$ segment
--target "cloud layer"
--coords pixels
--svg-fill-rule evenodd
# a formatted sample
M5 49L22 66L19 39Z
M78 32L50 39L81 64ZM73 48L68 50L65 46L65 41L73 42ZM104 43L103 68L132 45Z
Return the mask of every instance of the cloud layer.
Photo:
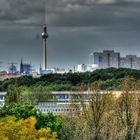
M45 21L50 26L104 26L130 26L134 24L136 25L140 21L139 17L140 13L139 6L140 8L140 0L1 0L0 3L0 24L3 25L7 24L24 25L32 26L44 24Z

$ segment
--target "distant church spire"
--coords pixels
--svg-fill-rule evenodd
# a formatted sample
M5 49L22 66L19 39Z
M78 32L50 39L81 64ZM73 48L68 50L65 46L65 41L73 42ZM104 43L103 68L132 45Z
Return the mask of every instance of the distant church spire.
M20 69L20 74L22 74L24 72L23 67L23 62L21 57Z
M39 71L41 75L42 72L42 67L40 63L40 68Z

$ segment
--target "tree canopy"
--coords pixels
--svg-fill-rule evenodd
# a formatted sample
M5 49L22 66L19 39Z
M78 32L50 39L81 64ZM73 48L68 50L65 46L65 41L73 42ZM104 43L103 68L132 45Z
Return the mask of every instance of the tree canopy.
M34 106L28 105L19 104L13 103L14 104L6 105L2 108L0 110L0 118L5 118L9 116L15 116L17 120L21 120L21 119L25 120L31 117L34 117L36 120L36 122L34 126L36 130L39 130L43 128L50 128L52 132L56 132L56 133L59 139L60 138L62 137L62 128L63 124L61 118L58 116L54 116L54 115L50 113L46 114L43 114L36 109L35 110Z
M131 69L123 68L115 69L117 68L109 68L107 69L102 69L96 70L92 72L78 73L74 73L56 74L52 74L44 75L38 78L34 78L30 76L24 76L17 78L7 79L3 81L0 82L0 91L5 91L8 89L9 85L16 85L19 87L23 86L26 87L32 88L33 87L43 86L48 88L50 90L58 91L62 91L66 90L68 91L72 90L76 90L76 86L82 83L86 84L95 82L96 81L100 81L101 87L103 89L120 89L120 84L124 77L129 76L133 77L135 80L139 80L140 78L140 70Z

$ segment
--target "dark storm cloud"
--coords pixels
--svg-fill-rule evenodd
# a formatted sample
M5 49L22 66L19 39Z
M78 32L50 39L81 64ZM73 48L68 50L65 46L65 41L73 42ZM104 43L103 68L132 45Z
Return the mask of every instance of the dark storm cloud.
M35 0L5 0L1 0L0 3L0 20L2 23L9 24L25 25L29 25L40 24L42 21L42 15L44 15L45 11L44 5L44 1L42 0L41 1Z
M1 0L0 3L0 17L1 23L14 24L12 23L19 25L39 25L43 23L46 15L46 22L51 26L105 26L124 25L124 24L128 25L135 24L135 22L140 22L138 16L139 18L140 10L139 11L140 4L140 0L87 0Z
M140 13L139 6L140 8L140 4L138 1L136 2L120 1L99 1L89 1L87 0L87 1L79 3L75 1L75 2L66 3L61 7L55 9L51 11L48 11L47 15L49 24L51 25L58 26L72 26L70 27L79 26L91 26L100 27L100 26L104 27L125 26L123 25L128 26L130 27L136 25L135 27L140 27L136 24L140 23L140 19L139 17ZM125 5L121 3L126 3L126 5Z

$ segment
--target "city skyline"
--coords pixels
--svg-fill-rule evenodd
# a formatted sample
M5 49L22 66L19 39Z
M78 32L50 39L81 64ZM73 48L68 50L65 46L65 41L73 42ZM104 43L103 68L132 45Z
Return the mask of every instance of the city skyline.
M32 62L38 69L42 61L42 41L41 36L42 30L42 26L45 22L48 27L48 32L49 36L48 41L48 67L59 67L72 69L74 65L82 63L88 63L88 56L92 51L112 50L119 51L123 55L132 54L140 56L140 26L139 28L140 21L139 17L140 11L140 0L82 0L57 0L57 2L53 0L32 0L28 1L26 0L22 1L12 0L1 0L0 3L1 12L0 13L0 50L0 61L7 62L20 62L21 57L25 62L29 63Z
M94 65L95 63L95 67L94 70L97 69L107 68L111 67L118 68L128 68L139 69L140 61L140 55L131 54L123 55L119 52L117 52L114 50L103 50L101 51L95 51L87 55L88 61L88 63L82 63L77 65L75 64L73 69L73 72L78 70L78 66L80 70L81 68L79 67L85 67L84 69L88 70L87 69L87 67L93 64ZM1 70L8 71L6 72L11 71L10 69L13 65L16 69L16 72L20 72L21 67L21 63L23 63L24 61L24 65L29 65L31 69L29 71L36 72L40 73L40 69L44 70L43 69L40 64L40 67L37 69L35 69L35 67L33 63L32 62L28 63L26 62L21 58L20 63L13 62L9 63L7 63L7 68L5 69L2 62L0 62ZM56 67L50 67L47 69L54 70L52 69L58 70L56 69L62 70L64 68ZM133 64L131 68L130 64L132 60L133 61L132 64ZM109 65L108 62L109 64L108 56L109 58L111 63ZM66 72L68 72L67 69L66 70L65 68ZM134 62L137 61L137 63ZM98 64L98 68L97 66ZM103 58L100 58L101 57Z

